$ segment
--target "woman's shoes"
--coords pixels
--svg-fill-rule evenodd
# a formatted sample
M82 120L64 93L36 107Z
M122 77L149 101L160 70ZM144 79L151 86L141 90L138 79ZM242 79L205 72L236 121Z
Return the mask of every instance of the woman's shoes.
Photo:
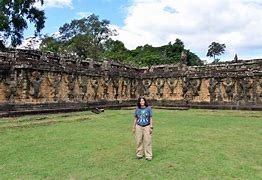
M138 156L135 158L140 159L144 158L142 157L144 156ZM153 159L151 158L146 158L147 161L151 161Z
M144 157L142 156L137 156L137 159L142 159Z

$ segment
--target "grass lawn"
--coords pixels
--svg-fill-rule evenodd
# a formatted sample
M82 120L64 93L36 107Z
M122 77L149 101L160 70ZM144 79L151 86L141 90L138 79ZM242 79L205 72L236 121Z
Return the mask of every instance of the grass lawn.
M12 118L0 118L0 179L262 179L262 112L217 110L191 110L185 111L153 109L154 128L153 137L153 159L150 163L144 159L139 160L135 159L135 140L131 131L134 110L107 110L101 114L94 114L90 112L82 112L63 114L35 115Z

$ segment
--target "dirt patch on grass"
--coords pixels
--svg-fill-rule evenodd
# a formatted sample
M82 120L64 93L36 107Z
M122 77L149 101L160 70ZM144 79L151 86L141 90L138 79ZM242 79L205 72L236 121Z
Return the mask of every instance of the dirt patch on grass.
M0 126L0 130L10 129L21 128L32 128L40 126L48 126L53 124L62 123L70 123L86 121L92 119L88 117L81 117L68 120L61 120L49 119L46 117L42 117L40 118L35 118L34 121L30 122L29 120L23 121L25 120L17 121L16 123L14 122L9 123L4 126ZM24 123L24 122L28 122L29 123Z
M251 114L250 115L246 114L234 114L230 113L220 114L214 112L210 113L210 110L209 112L203 113L196 113L196 115L201 116L209 116L224 117L236 117L240 118L238 117L243 118L261 118L262 120L262 113L261 115Z

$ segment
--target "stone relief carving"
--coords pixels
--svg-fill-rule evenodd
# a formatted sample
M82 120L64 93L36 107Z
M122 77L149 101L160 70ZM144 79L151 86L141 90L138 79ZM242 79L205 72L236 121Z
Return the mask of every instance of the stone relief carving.
M58 97L60 86L62 79L62 75L59 73L49 72L47 75L47 81L50 87L51 86L52 88L52 92L51 90L52 97L54 100L55 101L59 100L58 99Z
M182 77L182 82L181 80L182 84L181 82L182 90L182 96L185 98L187 98L187 93L190 87L189 80L187 77Z
M16 102L15 101L15 96L17 96L18 81L17 76L17 72L15 71L13 72L11 72L10 76L6 78L5 83L8 87L9 88L7 88L5 93L6 97L10 103Z
M88 92L88 77L86 76L79 76L78 79L79 86L81 90L80 94L81 98L81 100L83 100L87 98Z
M93 93L94 91L93 95L94 99L97 99L98 98L98 94L99 82L99 78L97 77L93 77L91 81L91 85L93 89Z
M118 77L114 77L112 78L113 86L113 94L115 99L117 99L119 95L119 78Z
M109 98L109 94L108 90L111 79L107 76L105 77L104 78L104 83L102 85L104 90L103 91L103 96L106 100L107 99Z
M130 84L130 93L131 97L135 97L138 84L138 80L134 79L131 79Z
M252 96L251 97L251 101L253 101L257 102L257 99L259 102L259 93L258 89L259 83L259 79L255 78L257 77L253 77L251 78L252 84L251 90Z
M152 83L152 80L150 79L145 79L141 82L143 83L144 95L148 96L149 95L150 95L149 89Z
M157 92L156 95L160 97L164 96L163 95L163 90L165 82L165 80L160 78L158 78L155 80L155 84L157 88Z
M70 74L72 75L67 75L69 76L65 77L65 82L67 83L68 89L68 96L69 100L73 100L75 99L75 95L76 95L75 90L76 76L74 74Z
M251 97L250 90L252 88L253 82L247 77L244 78L239 80L239 85L240 89L239 89L240 91L239 100L246 100L246 101L250 100Z
M261 91L257 91L257 98L259 102L262 102L262 79L258 79L257 86L260 90Z
M113 84L113 90L114 98L117 99L119 95L119 78L118 77L114 77L112 80Z
M127 97L128 95L128 87L130 83L128 79L124 78L122 82L122 89L121 94L122 96Z
M260 94L259 92L260 95L258 96L262 97L262 79L259 79L258 84L260 88Z
M169 85L170 92L170 96L175 96L177 92L176 92L175 88L176 88L178 84L178 80L174 78L168 78L167 81L168 87Z
M209 82L209 87L208 87L210 98L210 102L214 102L217 98L217 94L216 91L218 83L218 82L215 78L211 78Z
M29 98L29 93L30 85L29 81L27 77L27 71L25 70L21 70L21 74L20 72L18 79L19 78L20 85L22 89L22 95L21 95L23 99L25 99Z
M30 84L30 92L29 94L34 98L38 98L42 97L41 90L41 84L43 80L43 78L40 72L36 71L34 71L31 73Z
M217 89L218 87L217 97L217 101L223 101L222 92L222 87L221 89L222 83L222 79L217 79L218 83Z
M232 101L233 99L234 91L235 83L233 79L231 78L227 78L226 80L222 82L223 87L224 85L225 91L225 97L227 97L229 101Z
M190 85L192 90L192 95L195 96L199 96L199 93L201 85L201 80L197 79L193 79L190 81Z

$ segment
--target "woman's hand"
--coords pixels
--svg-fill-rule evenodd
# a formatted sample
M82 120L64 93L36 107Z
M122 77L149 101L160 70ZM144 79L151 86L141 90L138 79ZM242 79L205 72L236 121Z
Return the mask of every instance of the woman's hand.
M133 127L132 130L133 133L135 133L135 127Z
M153 127L152 128L151 126L149 131L151 135L153 132Z

